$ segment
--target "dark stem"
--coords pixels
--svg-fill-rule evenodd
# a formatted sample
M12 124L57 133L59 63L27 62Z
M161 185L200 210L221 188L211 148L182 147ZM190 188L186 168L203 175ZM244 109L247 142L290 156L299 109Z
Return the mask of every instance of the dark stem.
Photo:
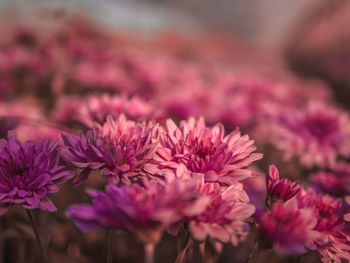
M110 228L108 236L107 253L107 261L105 262L109 263L112 263L113 261L113 254L114 238L114 231L115 230L111 229Z
M194 240L190 237L189 236L188 241L184 249L178 254L176 259L175 262L176 263L180 263L184 262L185 257L188 249L192 248L194 243Z
M153 243L146 243L144 244L145 258L145 263L154 263L154 258L155 244Z
M259 243L258 240L258 229L257 232L255 234L254 242L253 246L250 251L246 258L245 263L249 263L255 252L259 244L257 243Z
M37 241L39 244L41 252L42 257L42 261L45 263L49 263L48 256L47 257L47 252L45 250L39 234L38 227L36 223L35 219L31 211L32 210L26 209L27 213L33 228Z

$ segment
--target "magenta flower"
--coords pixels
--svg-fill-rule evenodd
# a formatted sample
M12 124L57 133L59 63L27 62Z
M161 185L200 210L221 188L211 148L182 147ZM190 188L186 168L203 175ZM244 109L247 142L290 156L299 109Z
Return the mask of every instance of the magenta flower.
M296 198L293 198L284 203L280 202L276 202L273 206L271 210L268 210L258 219L262 235L272 242L274 247L278 250L285 253L302 253L306 251L306 246L314 241L318 237L318 233L314 229L317 223L317 220L314 216L312 209L308 208L298 209L298 202Z
M158 124L151 123L138 123L126 120L125 115L120 115L116 121L112 117L108 117L106 123L102 126L98 126L79 137L71 134L64 135L63 138L66 147L63 152L63 156L68 163L74 167L83 169L81 173L74 179L74 184L78 185L85 181L92 170L99 169L103 169L103 175L108 176L116 183L130 183L131 176L139 175L143 170L145 165L153 159L157 148Z
M185 165L187 169L191 171L205 174L206 181L215 182L229 185L247 178L251 177L251 171L246 168L253 162L262 158L262 154L252 153L257 148L253 145L254 141L249 139L248 135L242 136L238 129L226 136L223 125L218 124L211 128L205 126L204 119L200 118L197 120L190 118L186 121L181 121L179 129L172 120L168 119L166 123L167 131L160 134L160 145L157 151L157 156L153 162L161 168L177 168L181 163Z
M65 166L59 165L60 153L57 142L41 141L36 144L32 141L28 141L23 144L19 142L14 133L10 132L7 139L0 139L0 192L1 214L5 213L9 207L17 203L28 209L38 208L50 211L54 211L57 209L47 196L48 194L58 192L57 184L61 184L74 176L72 171L65 170Z
M350 191L350 166L343 162L338 162L331 171L321 171L311 178L312 186L322 192L328 193L332 195L339 196L347 195Z
M92 205L79 205L71 206L67 212L68 216L72 218L80 229L84 231L89 231L99 227L105 227L123 230L136 233L140 240L146 243L158 243L165 229L176 223L185 216L191 216L202 212L206 207L210 199L205 196L201 196L195 191L196 181L180 180L175 180L170 183L163 184L153 181L145 181L144 187L137 184L126 186L118 187L112 184L108 185L105 193L89 190L88 193L93 199Z
M318 195L311 187L305 191L301 191L297 196L299 203L299 209L308 208L312 209L314 216L312 216L318 220L314 230L318 232L319 236L313 243L307 245L310 250L316 250L321 256L322 262L330 262L334 259L334 262L346 262L350 260L350 243L348 230L346 228L346 223L344 219L345 211L342 199L335 199L328 195Z
M277 129L276 138L273 142L279 149L283 151L286 159L288 159L294 156L298 157L302 165L309 167L316 165L323 167L328 166L334 166L338 156L346 157L350 155L350 121L348 113L341 110L325 104L315 103L309 105L305 110L297 112L288 112L283 115L278 122Z
M274 165L270 165L269 170L269 172L266 178L267 200L267 202L271 204L275 201L280 200L285 202L293 197L298 193L300 189L300 186L297 181L292 183L288 178L279 179L279 173L277 169Z
M217 183L205 183L203 182L197 186L197 191L203 196L209 196L211 201L205 210L201 213L192 217L188 218L189 222L189 228L191 233L196 240L204 241L208 236L218 250L221 250L221 243L230 243L235 246L241 241L245 239L249 231L249 227L245 222L255 211L255 207L249 201L249 199L243 188L242 184L236 183L227 187L222 187Z

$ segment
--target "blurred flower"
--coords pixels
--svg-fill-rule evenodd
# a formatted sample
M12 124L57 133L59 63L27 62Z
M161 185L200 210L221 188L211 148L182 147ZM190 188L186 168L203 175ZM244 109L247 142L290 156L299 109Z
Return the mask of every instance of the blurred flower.
M284 112L278 121L276 132L276 136L272 142L278 148L284 152L285 158L289 159L294 156L298 157L301 163L308 167L315 165L323 167L328 166L334 166L338 156L348 157L350 153L350 121L348 113L328 105L317 103L312 103L304 110L296 112Z
M321 171L311 178L311 180L313 187L321 191L321 192L328 193L332 195L339 196L350 194L350 166L346 163L342 162L338 162L331 171Z
M9 130L15 129L17 133L18 137L21 141L31 140L50 139L59 139L59 135L62 131L60 126L47 120L41 108L35 103L36 101L27 100L23 100L19 100L13 101L8 102L0 101L0 137L6 137L8 129Z
M124 114L128 120L139 121L137 122L146 121L161 121L163 118L161 111L156 109L150 104L140 98L135 96L129 99L125 96L103 94L101 95L92 95L83 97L71 96L64 96L59 99L55 109L53 110L52 115L53 119L67 125L71 125L75 122L80 123L89 128L93 128L95 123L103 125L106 121L109 114L116 120L121 114Z
M348 222L350 222L350 213L346 213L344 216L344 220ZM349 205L350 205L350 196L346 196L345 199L346 204Z
M79 137L72 134L67 134L63 135L63 139L66 146L62 154L66 161L74 167L83 169L81 173L74 179L74 184L78 185L85 181L93 169L103 169L102 175L107 176L116 183L130 183L130 177L137 175L142 171L146 163L153 159L157 148L158 125L151 122L147 123L138 123L127 120L123 114L116 120L109 116L103 126L98 126Z
M307 245L310 250L316 250L321 256L322 262L345 262L350 260L350 243L348 230L345 227L345 223L344 218L345 212L342 199L335 199L328 195L319 195L311 188L309 188L300 192L297 196L299 203L299 209L308 208L312 209L314 216L312 216L318 220L314 230L319 233L319 237L312 243Z
M50 211L55 211L56 207L48 198L46 194L58 192L57 184L61 184L74 176L74 172L66 170L65 166L59 165L60 154L57 142L41 141L36 144L32 141L28 141L23 144L18 140L13 132L9 132L7 140L0 138L0 203L2 204L1 213L4 213L11 206L17 203L28 209L38 208Z
M119 229L135 233L142 242L149 243L158 243L165 229L180 220L185 216L191 216L202 212L206 207L210 199L206 196L201 196L195 191L196 181L180 180L175 180L170 183L163 184L153 181L144 181L145 185L141 186L137 184L119 187L111 184L107 186L105 193L89 190L89 195L93 197L93 203L90 205L75 205L70 207L67 212L68 216L72 218L78 227L84 231L89 231L101 226L110 228Z
M254 141L249 139L247 135L241 136L238 129L224 137L225 131L222 124L218 124L211 128L205 126L204 119L199 117L198 121L191 117L186 121L180 121L180 128L178 128L172 120L168 119L166 123L167 131L160 134L160 145L157 151L157 157L155 157L153 163L162 168L177 168L181 163L185 165L187 169L191 171L205 174L206 181L215 182L229 185L247 178L251 177L251 171L246 168L253 162L262 158L262 154L252 153L257 148L253 145Z
M306 251L306 246L314 241L318 237L318 233L314 229L317 223L317 220L314 216L312 209L308 208L298 209L298 202L296 198L293 198L284 203L278 201L273 205L272 209L265 212L258 220L261 231L264 237L271 241L276 249L285 253L302 253Z
M247 179L242 181L243 187L246 192L248 195L251 203L255 206L256 210L253 216L255 218L259 215L266 210L266 206L265 202L267 190L266 192L266 177L258 168L253 165L253 166L249 168L252 172L252 176L251 177Z
M0 138L5 138L10 130L14 130L18 125L19 122L18 118L14 117L12 117L0 116Z
M275 201L279 200L282 201L286 201L290 199L296 195L299 191L300 190L300 186L297 181L292 183L288 178L284 178L280 180L279 175L279 173L277 169L274 165L270 165L269 170L269 172L266 178L267 198L267 202L270 203L269 205Z
M243 189L243 185L239 183L235 183L227 187L222 187L217 183L205 183L203 182L197 186L197 191L203 196L207 196L211 197L211 201L205 210L201 213L195 216L189 218L189 229L194 238L200 241L204 241L208 236L214 244L217 250L221 250L221 242L226 243L230 242L232 245L237 246L239 242L245 239L249 231L249 227L245 222L255 211L255 207L250 203L247 195Z
M152 105L147 103L138 97L134 97L130 99L114 95L115 96L110 96L106 94L101 95L103 96L89 96L86 101L79 109L77 113L77 119L83 123L88 127L93 127L94 123L97 122L101 124L105 123L108 115L110 115L116 119L119 115L124 114L127 119L137 121L156 120L160 120L160 112L156 113L156 112Z
M73 127L75 123L76 121L77 123L77 113L79 110L79 108L86 104L85 97L79 96L75 96L71 95L69 96L58 96L55 106L50 115L50 119L67 127Z

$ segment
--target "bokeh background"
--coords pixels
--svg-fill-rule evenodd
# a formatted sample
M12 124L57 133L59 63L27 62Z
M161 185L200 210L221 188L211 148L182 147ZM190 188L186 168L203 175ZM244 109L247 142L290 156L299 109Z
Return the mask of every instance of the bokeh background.
M24 83L14 83L12 78L5 78L8 62L6 55L0 57L0 91L12 86L17 88L1 94L3 100L14 101L22 96L28 105L41 105L49 118L43 123L34 123L41 129L39 135L52 135L50 129L64 128L53 121L52 108L59 107L58 96L64 92L71 95L87 94L95 84L110 93L114 88L120 92L126 91L147 98L159 92L158 88L170 79L174 82L166 88L175 97L167 97L157 105L168 104L169 115L184 118L189 114L205 116L209 124L216 123L216 118L211 118L212 104L200 95L192 112L183 112L182 97L176 91L176 86L193 77L192 66L201 68L201 77L210 83L211 73L234 68L235 75L248 74L253 67L254 75L262 74L275 80L287 79L288 85L301 87L310 86L310 96L327 100L333 96L343 108L350 106L350 7L349 1L301 0L216 0L102 0L98 1L84 0L37 1L33 0L0 0L0 46L5 55L13 32L18 32L17 44L30 52L35 49L37 42L59 32L55 41L59 42L60 34L72 36L78 35L76 43L81 43L84 48L89 49L89 45L101 47L101 52L115 50L127 69L117 76L112 72L100 78L88 78L101 69L87 66L71 78L72 69L65 60L67 56L56 52L51 53L43 67L38 69L38 77L21 78ZM53 216L37 212L38 221L42 223L42 234L50 246L49 251L52 262L103 262L105 258L107 231L102 230L82 235L62 212L56 212ZM16 207L0 218L0 262L38 262L39 254L25 212ZM143 262L142 246L127 233L117 232L114 262ZM66 207L73 202L82 202L90 200L84 193L84 188L71 189L70 185L61 186L61 194L52 198L60 211L66 211ZM166 258L171 262L176 258L176 241L167 234L157 249L156 256L158 260ZM232 255L237 255L237 262L242 262L249 248L246 244L237 248L227 247L217 262L228 262ZM230 128L242 124L242 131L249 131L252 124L245 119L232 119L224 115L221 120ZM256 262L264 262L268 259L277 262L287 262L283 256L265 251ZM103 188L105 181L98 176L92 176L85 187ZM173 81L171 73L179 71L178 61L185 61L187 66ZM311 254L303 258L303 262L318 262L318 258ZM265 169L270 162L278 162L273 154L261 166ZM293 174L293 165L286 165L281 169L287 174ZM188 96L197 96L196 89L187 89ZM168 57L177 61L169 71ZM128 58L134 56L142 61L141 66ZM147 61L153 62L153 57L158 62L147 68ZM125 85L125 75L133 81ZM21 112L21 106L14 106L14 110ZM48 67L55 69L45 75ZM36 28L40 32L36 40ZM12 104L22 106L21 101ZM177 102L170 106L169 100ZM247 245L253 240L249 236ZM34 112L31 116L41 115ZM163 79L161 75L169 74ZM37 87L33 90L27 87Z

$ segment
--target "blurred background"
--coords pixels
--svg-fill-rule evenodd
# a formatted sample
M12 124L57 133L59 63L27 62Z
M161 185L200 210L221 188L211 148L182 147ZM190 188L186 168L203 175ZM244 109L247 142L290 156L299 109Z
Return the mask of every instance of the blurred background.
M319 0L297 0L292 2L287 0L268 0L264 1L254 0L249 1L239 0L220 0L215 2L207 0L162 0L104 0L100 1L84 0L62 0L58 1L32 0L1 0L2 17L11 10L18 15L25 16L38 12L38 7L44 12L61 10L88 15L103 23L116 29L132 33L149 35L171 30L185 34L189 36L199 32L212 31L220 32L244 39L255 45L270 47L276 47L289 38L297 23L304 19L306 14L320 7L327 5L329 1Z
M94 104L94 98L90 100L90 94L124 95L128 97L136 95L148 102L144 108L156 108L161 111L160 115L180 120L192 115L204 117L209 125L221 121L229 131L238 126L253 137L266 157L261 165L265 170L270 163L278 163L279 157L268 147L264 148L254 136L258 133L262 141L270 135L265 126L259 126L259 120L265 125L266 116L280 107L300 109L310 100L328 102L334 98L341 108L350 107L350 1L342 0L170 0L65 0L54 1L43 0L0 0L0 117L16 114L21 117L15 122L21 139L58 138L62 132L90 128L76 105ZM65 185L53 199L59 210L51 215L37 211L38 220L43 226L43 232L52 262L100 262L105 259L107 231L101 230L83 235L64 214L68 204L89 201L82 186L72 190L70 185ZM17 206L0 219L0 262L38 262L39 254L24 211ZM126 233L118 232L115 251L115 262L143 262L142 246ZM231 262L233 255L238 262L243 262L252 240L250 235L247 243L234 248L227 245L217 262ZM166 234L156 253L156 259L168 258L172 263L177 252L174 238ZM258 262L287 262L286 258L266 250ZM85 186L103 189L106 181L98 176L92 176ZM295 162L282 166L281 171L295 180ZM105 101L100 102L96 99L97 108L107 102L113 104L113 100L104 96ZM318 258L309 255L301 262L318 262ZM5 137L8 129L0 130L0 137ZM83 94L82 104L78 101Z

